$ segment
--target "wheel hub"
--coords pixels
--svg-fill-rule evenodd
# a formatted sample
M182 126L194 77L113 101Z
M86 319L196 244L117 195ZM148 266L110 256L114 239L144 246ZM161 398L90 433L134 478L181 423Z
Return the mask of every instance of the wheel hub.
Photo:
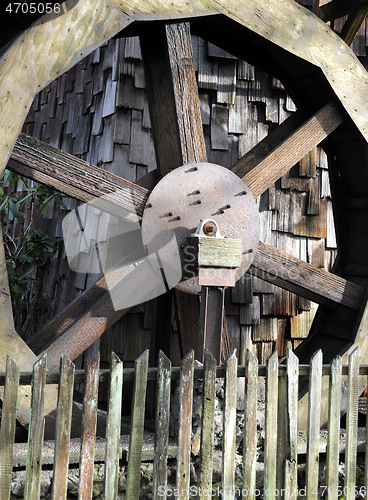
M191 163L178 168L170 172L158 183L149 196L144 210L142 224L142 238L147 254L155 253L160 250L161 255L166 244L175 236L179 250L183 274L185 276L185 266L188 262L192 262L193 257L188 249L187 240L196 229L200 221L206 219L214 220L217 224L221 233L224 237L242 240L242 263L236 274L237 281L251 265L259 240L260 226L258 209L255 201L249 189L239 177L226 168L210 163ZM198 283L197 276L181 282L177 287L183 291L190 293L198 293L200 289ZM165 263L172 262L168 252L165 256Z

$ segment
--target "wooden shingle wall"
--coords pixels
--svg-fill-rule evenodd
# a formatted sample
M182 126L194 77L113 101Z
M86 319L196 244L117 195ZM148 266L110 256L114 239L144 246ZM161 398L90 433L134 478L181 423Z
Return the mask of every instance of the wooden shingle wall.
M24 126L25 132L134 182L156 167L141 54L138 38L112 39L37 95ZM193 37L193 47L200 97L202 117L209 161L228 167L248 151L297 108L280 83L271 76L197 37ZM314 265L329 270L335 258L336 248L326 154L317 148L258 199L261 220L262 240ZM226 306L230 346L242 350L251 343L261 362L277 347L280 356L285 355L287 346L294 347L307 335L316 307L306 300L247 274L233 288L226 291ZM111 349L123 358L128 367L144 349L150 347L150 303L137 307L104 335L101 342L102 360L108 362ZM64 253L53 257L53 268L41 300L50 304L48 312L50 316L63 308L96 280L97 275L70 272ZM61 221L67 211L50 206L41 228L52 236L61 236ZM364 61L367 38L364 25L353 46ZM97 232L101 226L98 215L90 215L89 224ZM173 353L173 363L181 359L177 346ZM66 200L70 209L76 206L76 201Z

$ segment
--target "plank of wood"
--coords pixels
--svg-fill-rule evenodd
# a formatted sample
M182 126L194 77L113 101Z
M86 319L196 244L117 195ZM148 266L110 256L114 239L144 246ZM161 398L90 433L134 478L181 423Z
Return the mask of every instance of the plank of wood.
M356 347L349 356L348 387L347 402L346 425L345 469L344 494L346 500L351 500L355 499L356 495L355 489L356 485L357 442L358 414L358 399L360 394L359 371L359 347Z
M348 18L345 23L340 33L340 37L344 40L347 45L351 45L358 32L368 13L368 2L364 5L357 3L350 12Z
M179 413L180 417L178 443L177 460L176 486L179 500L185 500L189 499L190 478L191 448L192 420L193 394L194 368L194 351L192 351L185 356L181 362L180 369L179 398Z
M30 423L28 435L26 477L24 491L24 497L33 500L38 499L40 495L42 462L42 454L44 435L44 407L45 393L46 371L46 357L44 354L35 364L33 369L32 386L31 404Z
M6 366L6 376L5 387L2 410L0 437L0 468L1 472L0 477L0 496L5 499L10 498L13 466L13 451L15 435L16 414L19 380L20 370L16 362L8 356Z
M322 351L318 350L312 357L310 363L309 390L308 422L307 445L306 481L307 499L315 498L316 491L318 491L319 473L319 448L320 434L321 412L321 400L322 378Z
M297 470L298 462L298 401L299 397L298 393L299 381L299 361L297 357L290 348L287 352L287 410L288 432L288 455L285 468L285 481L284 486L288 493L288 500L297 500L298 482Z
M278 390L278 356L276 351L267 359L266 392L265 423L265 437L264 460L264 489L269 491L268 497L275 500L276 482L276 475L277 439L277 432L274 431L277 427Z
M73 403L74 375L75 366L64 354L60 361L60 376L58 400L56 427L55 449L54 462L54 468L52 486L52 500L67 500L68 472L71 428Z
M208 350L204 351L204 363L203 367L204 371L203 386L202 413L201 426L200 465L200 486L202 493L201 500L211 500L213 469L214 428L214 420L216 396L215 390L216 378L216 360Z
M206 149L203 131L198 91L195 73L189 23L183 23L157 27L152 30L147 28L140 36L141 47L144 65L150 114L158 168L161 178L173 169L190 162L206 161ZM177 321L184 355L192 349L197 353L198 318L199 310L197 297L183 294L177 289L175 295L175 301L177 308Z
M244 499L255 500L256 480L257 444L257 403L258 381L258 360L248 349L246 353L245 370L246 374L245 381L244 410L243 447L243 481L242 486L245 493Z
M171 377L171 362L167 356L161 351L159 353L157 368L157 375L155 427L155 451L153 471L153 485L152 489L154 498L160 497L159 492L166 491L167 485L167 475L168 469L167 465L168 447L169 424L170 418L170 399Z
M106 430L106 439L109 444L106 448L105 463L104 494L104 499L117 498L118 494L119 460L119 450L121 423L122 390L123 386L123 364L116 354L112 352L110 367L111 373L110 380L107 421Z
M82 498L87 500L92 499L93 485L93 477L96 433L98 400L100 353L96 353L98 354L86 364L86 374L84 398L83 426L80 461L80 476L78 492L78 498Z
M143 441L145 408L147 381L147 376L149 356L149 352L147 349L135 362L135 366L134 370L135 376L133 394L131 423L129 447L129 455L127 477L126 496L128 500L134 500L139 497L140 488L141 468L142 446ZM107 496L106 499L111 498Z
M328 410L328 429L327 452L327 461L326 484L331 488L328 495L330 500L338 500L338 486L339 448L340 420L341 416L340 412L341 402L342 359L339 355L331 362L330 375Z
M60 150L25 134L20 134L17 140L7 167L15 172L54 188L76 199L87 202L107 194L114 194L119 209L124 208L131 212L133 203L138 216L142 215L144 206L149 194L148 190L121 177L95 166L70 154Z
M363 298L364 288L329 272L317 268L299 259L293 257L273 247L261 242L249 271L252 274L260 278L290 291L298 294L317 303L323 304L331 306L335 304L342 304L354 310L359 310Z
M306 111L299 111L290 117L233 165L232 171L241 177L250 189L254 197L258 197L300 160L323 140L343 122L343 116L338 106L331 102L312 115L306 118Z
M237 362L236 351L233 351L231 355L225 360L225 384L223 422L223 438L222 461L222 478L223 500L233 500L235 488L235 455L236 433L236 412L237 390Z

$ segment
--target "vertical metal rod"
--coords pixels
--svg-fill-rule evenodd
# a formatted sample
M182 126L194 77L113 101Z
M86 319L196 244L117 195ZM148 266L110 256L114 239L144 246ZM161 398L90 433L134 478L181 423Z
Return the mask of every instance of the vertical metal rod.
M220 350L223 325L224 303L224 288L216 287L202 286L201 291L200 320L198 346L198 359L203 362L204 356L204 349L207 349L214 356L218 363L220 362Z

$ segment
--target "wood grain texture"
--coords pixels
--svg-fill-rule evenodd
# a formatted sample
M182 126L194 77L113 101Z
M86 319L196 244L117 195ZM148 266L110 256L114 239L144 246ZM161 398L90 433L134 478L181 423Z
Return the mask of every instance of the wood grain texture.
M68 473L69 461L70 439L72 416L74 381L74 375L75 365L63 354L60 363L60 375L56 429L54 468L52 487L52 500L67 500L67 495Z
M17 140L7 167L18 173L54 188L76 199L87 202L107 194L116 193L115 197L118 207L130 210L133 202L137 215L141 217L149 191L144 188L108 171L93 165L70 154L49 145L25 134L20 134Z
M232 171L241 177L250 189L255 198L259 196L324 139L343 122L343 115L334 103L329 103L306 120L304 110L295 113L258 144L232 167Z
M48 14L35 23L32 27L15 40L0 60L0 117L2 125L2 137L0 143L0 174L4 169L12 148L29 110L35 94L56 78L73 66L96 48L129 24L128 16L117 8L112 8L111 4L104 0L84 0L80 2L69 0L62 5L60 14L54 13Z
M107 444L106 448L105 463L104 499L116 498L118 494L119 460L119 449L121 429L122 396L123 380L123 363L114 352L111 355L111 369L109 393L107 422L106 429L106 438Z
M2 414L0 436L0 487L0 497L6 499L10 498L13 466L13 453L15 433L17 400L18 395L19 377L19 367L15 361L8 357L6 367L6 373L5 390L2 409Z
M81 449L80 460L80 477L78 493L78 498L88 499L92 499L93 483L93 475L97 419L98 399L99 376L100 352L95 357L88 362L86 366L86 372L83 417L83 425Z
M4 248L2 238L2 230L0 230L0 308L1 312L0 333L0 371L5 372L8 356L16 360L21 371L31 371L37 360L37 356L32 351L14 329L11 300L10 295L6 268ZM27 425L29 421L30 410L31 392L30 387L19 387L17 406L17 417L23 425ZM47 395L45 402L45 415L47 415L55 410L57 405L57 387L49 385L45 390ZM50 428L47 424L45 431L49 437L54 435L54 424ZM3 389L1 389L0 394L3 398Z
M355 488L357 479L356 475L357 469L357 440L358 418L358 400L360 392L359 381L359 347L356 347L349 356L349 365L347 403L346 424L346 438L345 461L345 470L344 493L346 500L352 500L356 497L355 492Z
M341 304L358 311L361 305L364 293L364 288L326 271L317 268L299 259L293 257L282 251L261 242L253 262L250 268L250 273L269 282L321 304L332 305L335 303Z
M225 360L225 368L226 372L225 377L224 405L223 420L223 439L222 462L222 480L221 485L224 492L222 498L225 500L233 500L235 487L235 460L236 438L236 413L237 391L237 358L235 351Z
M322 380L322 351L318 350L311 359L310 365L309 386L308 428L307 454L306 471L306 476L307 500L311 499L315 497L315 493L318 489L319 479L319 448L320 436L321 414L321 402Z
M331 487L331 491L328 496L330 500L338 500L338 486L339 450L340 420L341 395L342 365L342 358L338 356L331 362L328 408L328 430L327 453L327 458L326 483Z
M42 461L42 452L44 437L44 409L45 393L46 371L46 356L42 356L35 364L33 370L31 403L30 424L28 436L27 451L26 478L24 490L24 497L31 500L37 500L40 496Z

